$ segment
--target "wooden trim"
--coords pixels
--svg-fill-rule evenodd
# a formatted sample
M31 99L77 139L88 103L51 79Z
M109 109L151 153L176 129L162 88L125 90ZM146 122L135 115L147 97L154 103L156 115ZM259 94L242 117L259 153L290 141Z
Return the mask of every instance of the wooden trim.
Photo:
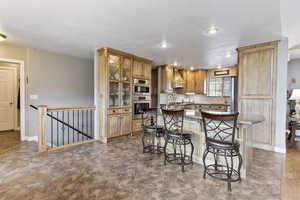
M65 145L51 148L49 147L48 146L48 151L53 151L62 149L78 145L83 144L89 143L91 142L98 141L95 139L92 139L88 140L75 143Z
M105 51L110 54L115 54L127 57L132 57L135 55L128 53L126 53L126 52L111 48L107 47L103 47L105 48L98 49L98 52L104 51L105 53Z
M87 106L85 107L72 107L56 108L48 108L47 111L50 112L64 111L71 110L94 110L97 108L94 106Z
M237 51L245 51L249 50L252 51L256 51L258 49L263 48L261 49L270 48L274 48L274 46L277 46L279 42L279 40L277 40L275 41L267 42L253 45L245 46L237 48Z
M133 55L133 59L137 61L143 62L149 64L151 64L152 66L153 62L153 61L143 57Z
M39 152L43 152L47 150L46 136L47 132L47 106L43 105L39 105L41 106L38 106L38 131L39 129L38 136L38 150Z

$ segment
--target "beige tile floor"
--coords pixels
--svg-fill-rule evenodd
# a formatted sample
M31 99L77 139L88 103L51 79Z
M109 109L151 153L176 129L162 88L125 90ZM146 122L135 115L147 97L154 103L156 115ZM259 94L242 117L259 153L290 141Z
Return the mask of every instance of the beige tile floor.
M0 133L0 153L6 152L7 151L12 148L13 148L21 143L20 138L20 132L18 131L5 131L1 132Z
M163 156L142 154L140 137L134 137L116 141L109 144L103 144L95 142L53 152L37 153L37 145L33 142L24 142L7 152L0 154L0 200L8 199L13 200L42 200L46 199L53 200L75 199L86 200L100 199L153 200L158 199L167 200L180 199L178 200L201 199L208 200L212 199L221 200L225 199L232 200L250 199L257 200L275 200L280 199L280 182L284 155L260 150L254 150L255 159L247 179L239 183L232 183L233 193L227 192L226 183L210 178L202 179L203 167L197 164L186 167L186 172L182 174L180 167L170 164L163 166Z

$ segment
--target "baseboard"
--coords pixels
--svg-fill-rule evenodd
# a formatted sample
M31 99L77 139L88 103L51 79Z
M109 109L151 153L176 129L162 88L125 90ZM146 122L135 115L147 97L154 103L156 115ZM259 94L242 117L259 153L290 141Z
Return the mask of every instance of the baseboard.
M286 153L286 149L272 146L271 145L263 144L253 144L253 147L256 148L264 150L271 151L279 153L284 153L284 154Z
M281 148L277 147L274 147L274 151L280 153L286 154L286 149Z
M38 142L38 136L25 136L23 139L23 141L34 141Z

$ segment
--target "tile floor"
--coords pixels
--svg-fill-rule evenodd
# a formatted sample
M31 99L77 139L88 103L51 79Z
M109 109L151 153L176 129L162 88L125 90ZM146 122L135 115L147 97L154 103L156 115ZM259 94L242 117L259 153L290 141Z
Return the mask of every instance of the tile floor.
M8 152L0 154L0 200L49 200L63 200L67 199L90 200L96 199L115 200L153 200L157 199L168 200L176 199L181 200L197 199L202 200L243 200L275 200L280 199L280 180L284 155L261 150L254 150L255 159L248 177L240 183L232 183L233 193L227 192L226 183L210 178L202 179L203 167L197 164L187 167L185 173L181 172L180 167L173 165L163 166L163 156L147 154L142 154L141 145L139 136L127 139L115 141L109 144L102 144L98 142L94 142L53 152L37 153L37 145L33 142L24 142Z

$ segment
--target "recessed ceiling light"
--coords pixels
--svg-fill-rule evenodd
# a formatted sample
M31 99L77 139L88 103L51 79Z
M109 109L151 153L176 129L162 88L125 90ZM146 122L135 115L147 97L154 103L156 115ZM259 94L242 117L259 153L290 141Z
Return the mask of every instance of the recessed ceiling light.
M173 65L176 66L178 66L178 64L176 60Z
M217 27L213 26L209 28L207 32L208 32L208 34L212 35L216 34L219 30Z
M162 48L167 48L168 44L167 46L167 42L163 41L160 46Z
M229 52L227 52L225 57L228 58L229 58L233 55L232 54L229 50Z
M221 64L220 66L219 64L217 68L219 69L222 68Z
M3 41L7 39L7 36L3 34L0 33L0 41Z
M192 66L189 68L192 70L194 70L194 67Z

